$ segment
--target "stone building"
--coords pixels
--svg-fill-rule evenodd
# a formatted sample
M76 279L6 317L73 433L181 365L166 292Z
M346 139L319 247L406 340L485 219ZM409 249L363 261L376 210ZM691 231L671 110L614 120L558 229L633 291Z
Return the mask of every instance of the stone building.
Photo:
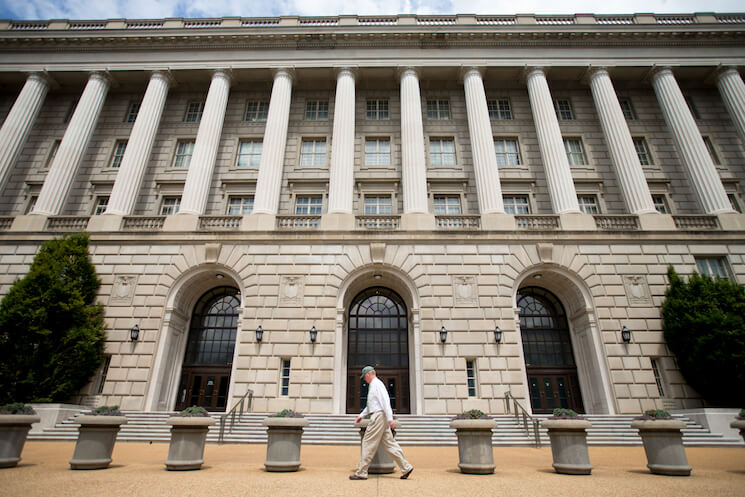
M745 15L707 13L674 15L364 16L80 21L0 21L0 273L0 295L25 273L42 240L81 230L91 232L91 257L103 282L100 293L108 326L105 363L78 400L88 404L119 404L127 410L164 411L198 403L223 412L251 389L259 413L289 408L308 413L356 413L365 394L358 370L372 363L387 384L398 413L454 413L473 408L501 414L508 393L536 414L561 405L596 414L636 413L645 408L700 407L700 396L685 383L662 336L660 312L668 264L684 275L697 271L745 282L745 88L740 72L745 63Z

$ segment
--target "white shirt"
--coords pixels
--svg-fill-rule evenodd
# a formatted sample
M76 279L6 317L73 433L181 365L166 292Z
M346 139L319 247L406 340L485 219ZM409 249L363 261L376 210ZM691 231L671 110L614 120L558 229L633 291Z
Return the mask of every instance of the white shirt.
M376 377L369 384L367 399L367 404L364 410L360 413L359 417L361 418L368 414L372 414L379 411L383 411L388 422L393 421L393 415L391 407L389 395L385 386L381 380Z

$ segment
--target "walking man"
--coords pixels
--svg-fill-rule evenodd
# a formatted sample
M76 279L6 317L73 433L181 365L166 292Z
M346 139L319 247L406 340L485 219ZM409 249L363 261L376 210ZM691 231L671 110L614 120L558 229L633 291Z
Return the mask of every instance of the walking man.
M380 444L391 456L402 471L401 479L407 479L414 469L412 465L404 458L402 450L394 438L391 431L395 426L389 395L382 381L377 378L375 370L371 365L363 368L361 377L369 384L366 407L355 420L355 425L359 423L364 416L371 414L370 422L366 429L362 442L361 459L357 472L349 476L350 480L366 480L368 476L368 468Z

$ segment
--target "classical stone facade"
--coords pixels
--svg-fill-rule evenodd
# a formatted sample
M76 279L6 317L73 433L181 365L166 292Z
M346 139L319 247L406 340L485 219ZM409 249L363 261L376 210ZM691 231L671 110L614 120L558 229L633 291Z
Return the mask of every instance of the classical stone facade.
M401 413L454 413L473 408L501 414L508 392L535 413L569 405L590 413L636 413L645 408L700 407L701 399L684 381L662 336L660 312L668 264L684 275L699 270L745 283L745 88L740 72L745 63L745 16L732 14L638 15L609 16L440 16L78 21L0 21L0 259L0 295L25 273L42 240L87 229L107 320L106 364L81 394L81 402L117 404L128 410L169 410L196 402L223 411L251 389L255 411L357 412L363 392L358 373L361 364L376 364ZM141 330L136 341L129 336L134 324Z

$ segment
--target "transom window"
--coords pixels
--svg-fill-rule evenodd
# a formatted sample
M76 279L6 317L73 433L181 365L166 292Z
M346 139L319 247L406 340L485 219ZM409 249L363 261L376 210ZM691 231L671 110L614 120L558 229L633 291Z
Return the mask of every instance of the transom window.
M434 195L433 199L434 213L437 215L458 215L462 213L461 208L461 200L459 195Z
M653 194L652 197L655 209L662 214L669 214L670 212L667 202L666 196L663 194Z
M432 166L456 166L454 140L451 138L430 138L430 161Z
M193 140L178 140L173 165L174 168L188 169L189 168L193 152L195 141Z
M586 214L600 214L597 197L594 195L578 195L578 199L579 207L582 212Z
M250 122L264 122L267 120L269 105L268 101L247 101L246 105L246 109L245 113L244 120Z
M375 195L367 196L366 194L364 201L364 209L366 215L390 215L392 212L392 200L390 195Z
M521 164L520 156L517 139L511 138L494 138L494 145L496 156L497 165L501 167L508 166L517 166Z
M329 112L328 101L307 101L306 104L305 120L315 120L326 121L328 120Z
M262 141L256 140L240 140L239 145L238 154L236 164L237 167L258 167L260 164L262 149Z
M569 99L555 99L554 104L557 117L560 120L573 120L574 118L571 103Z
M348 364L352 366L377 365L383 364L389 367L408 367L408 354L407 311L402 299L392 291L381 287L373 287L356 296L350 308L349 317L349 327Z
M509 99L502 99L488 100L487 103L489 115L490 120L512 120L512 114L511 107Z
M187 109L184 120L185 122L194 123L200 122L203 114L205 102L201 101L196 102L188 102Z
M134 123L137 117L141 106L141 102L134 102L130 104L125 118L125 122L130 123Z
M710 276L711 278L729 279L729 272L724 257L716 256L709 257L695 257L698 274Z
M249 214L252 212L254 204L254 196L231 196L228 203L227 212L228 215L238 215Z
M587 162L581 138L564 138L564 143L568 161L570 166L575 166L586 165Z
M100 196L96 198L96 203L94 207L93 215L101 215L105 212L108 205L109 200L109 196Z
M503 197L504 208L506 214L523 215L530 214L530 208L528 196L524 195L508 195Z
M300 162L301 166L324 166L326 163L326 142L325 138L316 138L312 139L303 139L301 147L301 160Z
M171 215L175 214L179 211L181 198L180 196L167 196L162 199L160 215Z
M237 331L238 313L240 306L240 294L237 289L229 287L220 287L212 290L200 298L196 306L192 317L184 365L225 365L232 364Z
M119 168L126 150L127 144L127 140L119 140L115 143L110 166L112 168Z
M297 196L295 206L295 214L300 215L320 215L322 212L322 195L304 195L302 196Z
M623 115L626 120L635 120L636 116L631 100L627 98L622 98L618 99Z
M641 137L634 137L633 142L639 161L642 166L649 166L654 164L650 151L645 138Z
M525 361L527 366L542 366L546 367L557 366L565 367L575 365L567 321L563 307L554 295L542 289L533 287L519 289L517 300Z
M430 120L449 120L450 118L449 100L445 99L434 99L430 100L427 100L427 118Z
M366 120L389 120L389 102L387 99L383 100L379 99L372 100L367 100L366 105Z
M386 138L368 138L365 142L365 164L369 166L389 166L391 163L391 154L390 139Z
M721 165L721 163L715 148L709 136L703 136L702 138L712 160L713 164L717 165Z

